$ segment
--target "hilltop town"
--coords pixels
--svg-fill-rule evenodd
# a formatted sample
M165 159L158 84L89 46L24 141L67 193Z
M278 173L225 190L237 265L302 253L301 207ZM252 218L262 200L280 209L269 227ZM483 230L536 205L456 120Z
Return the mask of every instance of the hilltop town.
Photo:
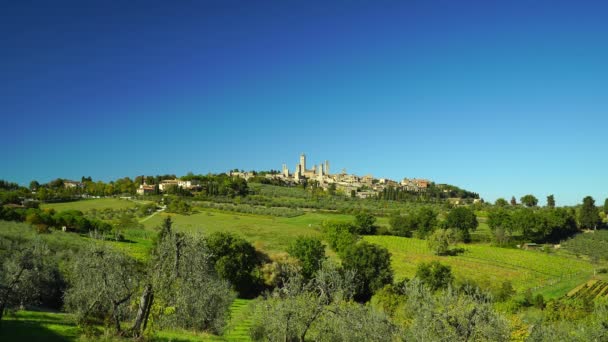
M367 198L376 195L389 188L398 189L409 192L425 192L432 182L426 179L414 179L403 178L400 182L386 178L376 178L369 174L362 176L347 173L345 169L338 173L331 174L330 169L330 162L327 160L321 163L312 165L312 168L307 168L307 156L303 153L299 156L299 161L296 165L293 172L288 169L287 164L283 164L281 173L271 172L264 175L267 179L281 181L287 184L308 184L313 182L320 187L326 190L332 188L348 194L354 194L360 198ZM256 176L257 172L247 172L231 171L226 174L232 176L236 176L248 180Z

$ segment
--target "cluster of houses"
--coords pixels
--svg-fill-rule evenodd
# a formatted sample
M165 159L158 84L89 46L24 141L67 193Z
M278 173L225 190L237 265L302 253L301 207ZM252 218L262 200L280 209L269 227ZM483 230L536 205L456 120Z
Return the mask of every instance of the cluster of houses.
M200 183L196 180L188 180L173 179L169 180L165 180L161 181L158 185L158 192L164 192L168 191L172 187L177 187L188 190L194 190L200 187ZM156 191L156 185L148 185L145 181L145 177L141 177L144 179L143 185L142 183L136 191L140 195L154 194Z
M336 189L349 193L355 191L357 197L364 198L373 196L389 187L398 188L411 192L422 192L426 191L431 182L425 179L411 179L405 178L399 182L385 178L375 178L371 175L359 176L352 174L347 174L345 169L339 173L331 174L329 160L314 166L308 170L306 163L306 155L302 153L293 173L288 169L286 164L283 164L281 173L275 174L268 174L264 177L271 179L279 179L287 183L298 183L315 181L326 190L331 184L335 185ZM243 178L247 180L255 175L250 172L228 172L229 175Z

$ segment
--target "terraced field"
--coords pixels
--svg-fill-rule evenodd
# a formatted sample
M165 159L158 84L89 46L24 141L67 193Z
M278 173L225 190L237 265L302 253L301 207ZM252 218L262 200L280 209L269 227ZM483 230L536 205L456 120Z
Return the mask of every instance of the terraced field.
M567 293L566 297L572 299L591 299L591 300L603 298L608 298L608 281L595 279L592 279L580 285Z
M593 266L587 261L536 251L500 248L482 244L466 245L459 246L465 248L465 253L457 256L434 256L428 248L426 241L417 239L388 236L366 236L364 240L387 247L392 254L392 265L398 278L413 277L418 263L436 260L451 266L457 279L471 279L481 284L498 284L507 279L511 280L514 287L517 291L523 291L529 288L536 292L553 291L562 283L570 284L572 280L589 279L593 272Z

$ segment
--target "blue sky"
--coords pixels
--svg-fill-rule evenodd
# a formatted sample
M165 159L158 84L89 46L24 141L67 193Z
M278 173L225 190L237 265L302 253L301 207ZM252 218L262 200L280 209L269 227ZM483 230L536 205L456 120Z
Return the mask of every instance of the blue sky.
M220 172L230 169L279 169L284 162L293 170L300 152L306 152L311 163L329 159L335 172L344 168L349 172L393 178L422 177L479 192L486 200L534 193L544 203L545 196L554 193L558 204L576 204L586 195L593 195L600 204L608 195L608 183L605 133L608 126L608 36L607 5L599 1L360 1L203 1L3 2L0 6L0 108L4 146L0 178L27 184L31 179L78 178L83 175L104 180L143 174Z

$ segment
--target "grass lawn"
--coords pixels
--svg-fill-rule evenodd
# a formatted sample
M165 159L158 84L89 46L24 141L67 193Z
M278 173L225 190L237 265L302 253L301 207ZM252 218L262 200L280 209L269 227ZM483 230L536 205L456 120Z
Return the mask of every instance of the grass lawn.
M387 247L392 254L392 264L397 278L411 277L415 275L417 264L437 260L452 267L452 271L457 279L472 279L481 285L488 284L498 285L505 280L511 280L514 287L518 292L531 288L535 292L541 293L545 291L553 297L562 295L581 279L587 279L593 275L593 265L586 261L537 251L529 251L495 247L483 244L476 244L462 245L467 250L463 254L456 256L434 256L427 247L427 241L418 239L387 236L365 236L364 240Z
M41 341L57 342L62 341L77 341L80 335L80 331L72 322L70 315L61 313L36 312L30 311L19 311L14 314L5 316L1 323L0 332L0 341L26 341L30 342Z
M56 342L101 340L104 341L133 341L133 339L116 337L110 332L106 335L102 326L96 329L101 335L92 337L82 336L82 330L76 326L70 314L61 313L26 311L19 311L12 315L5 315L0 327L0 341ZM171 330L166 330L156 331L149 337L151 341L167 341L181 342L210 341L224 341L227 339L205 333L198 333L191 331L176 329ZM124 327L128 327L127 322Z
M159 226L167 215L171 216L176 229L183 231L206 234L219 231L235 233L242 236L257 247L267 252L281 252L286 250L290 242L299 235L321 237L320 229L323 222L328 220L345 221L353 220L353 216L328 213L318 213L312 212L291 218L251 215L235 213L229 213L211 210L202 210L198 213L186 216L182 215L161 213L142 223L147 229Z
M48 203L42 204L41 208L52 208L57 211L70 210L79 210L83 212L93 209L101 210L106 208L115 209L122 209L134 207L138 204L133 201L124 199L112 198L101 198L99 199L90 199L68 202L52 203Z

